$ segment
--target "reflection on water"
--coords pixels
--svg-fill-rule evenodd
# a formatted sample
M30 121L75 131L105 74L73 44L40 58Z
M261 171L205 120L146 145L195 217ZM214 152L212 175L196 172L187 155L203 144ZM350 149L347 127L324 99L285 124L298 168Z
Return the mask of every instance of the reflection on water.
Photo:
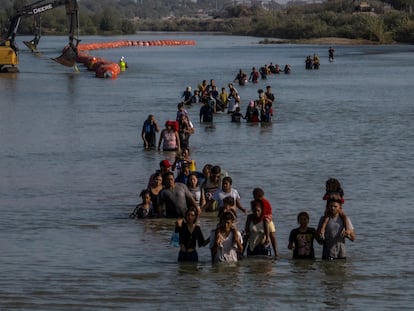
M321 289L324 293L323 296L325 297L324 302L327 305L325 306L341 310L349 309L350 305L348 299L347 289L350 285L349 280L352 280L352 274L349 270L349 266L345 260L336 260L334 261L322 261L320 267L322 272L324 276L321 280Z
M130 67L115 80L98 79L83 67L76 74L50 60L66 44L63 37L45 37L43 43L54 48L44 49L41 58L22 52L20 73L0 76L0 223L0 309L116 310L120 309L159 310L195 309L252 310L403 309L411 304L413 274L409 259L414 257L411 225L414 221L411 210L414 179L412 85L412 46L340 46L334 63L327 63L327 46L258 45L256 38L178 34L170 36L197 40L196 47L164 47L130 48L96 51L96 55L117 61L122 53ZM228 171L245 207L249 206L253 187L262 187L273 206L280 260L248 258L234 264L212 265L208 247L199 248L200 263L194 264L177 264L178 250L168 245L175 220L163 219L136 221L127 218L139 200L138 194L163 158L174 159L174 153L141 150L140 130L143 122L151 112L161 124L176 116L176 107L185 86L195 87L201 80L214 78L218 86L226 85L240 69L271 62L280 64L291 63L292 75L271 76L258 84L239 87L243 112L249 100L257 98L257 89L270 84L276 95L275 118L273 124L232 124L227 114L216 114L213 128L198 124L199 106L189 107L188 111L197 131L190 140L192 155L200 169L206 163L218 164ZM311 226L315 226L324 209L322 198L325 179L336 176L344 186L346 201L344 208L355 226L357 237L355 243L347 243L347 261L324 262L320 260L322 248L315 244L316 261L293 261L287 248L289 231L296 226L296 214L305 209L311 216ZM321 56L321 68L317 71L305 71L304 57L315 52ZM200 220L205 237L217 225L216 215L203 215ZM135 40L154 39L155 34L138 34ZM236 226L243 229L246 216L240 214ZM102 38L90 37L83 40L92 42Z

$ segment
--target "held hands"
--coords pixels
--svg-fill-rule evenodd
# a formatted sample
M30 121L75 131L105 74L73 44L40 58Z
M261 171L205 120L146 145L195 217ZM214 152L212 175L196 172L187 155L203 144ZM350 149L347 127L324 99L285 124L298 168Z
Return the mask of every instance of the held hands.
M224 242L224 238L220 232L217 232L216 234L215 245L219 247L220 245L221 247L223 240Z
M354 237L352 233L352 230L346 230L344 229L341 234L343 236L341 237L347 238L352 241L354 241Z
M325 239L325 230L323 229L320 230L316 233L318 234L320 239L323 239L321 240Z
M183 219L184 218L180 218L176 220L176 227L182 227Z

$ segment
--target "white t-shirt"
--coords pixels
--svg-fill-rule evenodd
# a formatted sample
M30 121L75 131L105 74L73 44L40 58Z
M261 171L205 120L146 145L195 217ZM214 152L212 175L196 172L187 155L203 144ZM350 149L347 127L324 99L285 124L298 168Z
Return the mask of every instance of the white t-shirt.
M233 242L233 232L231 232L226 239L222 234L221 237L221 241L218 246L216 255L213 262L238 262L238 251L237 244ZM214 245L216 238L216 230L212 230L210 236L210 242L209 246L211 249ZM243 243L242 234L237 230L238 237L242 244Z
M234 208L236 211L236 202L238 198L240 201L240 196L237 190L233 188L231 188L230 192L224 192L222 189L218 189L215 193L214 192L213 199L218 202L218 208L221 208L223 205L223 199L230 196L233 197L234 201Z
M228 112L234 112L239 105L236 101L237 100L233 97L230 97L228 101Z

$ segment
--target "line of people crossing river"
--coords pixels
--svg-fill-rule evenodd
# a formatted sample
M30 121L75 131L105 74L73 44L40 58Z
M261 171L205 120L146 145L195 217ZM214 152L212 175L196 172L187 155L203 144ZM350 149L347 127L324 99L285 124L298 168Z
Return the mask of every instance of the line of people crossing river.
M220 93L218 93L214 78L208 83L204 79L193 93L191 86L186 87L182 95L182 101L177 104L177 112L175 118L165 121L163 130L155 119L154 115L150 114L143 124L141 132L141 138L146 149L156 149L166 151L174 151L189 147L189 142L191 135L195 133L195 127L186 107L200 105L198 116L199 122L211 126L217 113L227 113L230 117L231 122L240 123L242 119L250 123L271 123L272 119L275 114L274 108L275 96L270 85L267 85L265 90L261 89L257 89L258 98L254 100L250 100L246 108L245 113L241 113L241 98L239 92L232 83L228 83L228 92L226 87L222 87ZM158 143L156 137L159 132L159 136Z
M275 98L270 85L266 86L266 90L260 89L257 90L258 98L250 100L246 108L245 113L242 113L241 106L241 97L239 92L232 82L228 83L227 87L223 86L219 91L214 79L211 79L208 84L207 79L202 81L193 92L191 86L186 87L182 95L183 102L179 103L185 106L192 106L200 103L199 118L200 123L212 123L214 120L214 115L220 112L230 114L232 122L241 122L242 118L248 122L271 122L273 115L273 105Z
M257 71L253 66L249 79L242 69L240 69L234 80L219 89L214 79L206 80L202 80L193 91L191 86L186 87L181 96L181 100L177 106L178 110L175 120L167 120L165 123L165 128L161 131L159 140L157 145L156 136L160 129L153 115L149 115L142 126L141 137L147 150L155 148L166 150L178 150L182 148L189 147L189 138L195 131L194 124L190 119L189 115L185 107L200 105L198 117L200 123L209 124L213 124L215 114L220 113L227 113L231 118L231 122L239 123L243 120L252 123L270 123L275 114L274 105L276 99L271 86L267 85L265 90L261 89L257 89L258 98L249 100L243 114L241 104L242 100L238 90L233 83L237 82L240 86L244 86L248 83L256 84L260 78L265 81L269 75L276 75L283 72L286 74L291 74L291 65L287 63L282 71L278 64L274 65L271 61L269 66L266 64Z
M231 116L231 122L241 122L242 118L249 122L271 122L274 113L273 108L275 97L269 84L265 90L258 89L258 99L249 101L245 113L241 113L241 97L232 82L241 83L239 75L253 83L258 77L254 67L249 78L240 70L236 78L219 92L214 79L202 81L193 92L191 86L186 87L178 104L175 119L167 120L162 130L153 115L149 115L142 126L141 135L144 148L176 152L176 157L172 164L167 158L159 163L159 168L150 176L147 186L140 193L141 201L130 215L131 219L145 219L159 217L177 219L171 242L179 248L178 261L198 262L197 247L210 246L212 262L235 262L246 256L269 256L277 259L279 254L271 203L266 199L264 190L259 187L253 189L249 208L242 206L239 192L234 188L231 176L218 165L205 164L201 171L197 170L196 161L190 157L190 137L196 130L185 107L200 104L199 123L212 123L215 113L226 112ZM341 184L337 179L331 178L326 181L326 192L323 198L326 202L324 213L316 229L308 226L310 219L309 214L304 210L297 215L298 227L291 230L287 243L294 259L315 259L314 241L323 245L322 259L346 259L345 239L355 240L355 233L352 223L343 210L344 194ZM201 227L199 218L208 213L217 214L218 220L216 226L209 231L209 235L205 236ZM239 213L246 214L246 221L242 229L238 228ZM262 74L261 79L267 79Z

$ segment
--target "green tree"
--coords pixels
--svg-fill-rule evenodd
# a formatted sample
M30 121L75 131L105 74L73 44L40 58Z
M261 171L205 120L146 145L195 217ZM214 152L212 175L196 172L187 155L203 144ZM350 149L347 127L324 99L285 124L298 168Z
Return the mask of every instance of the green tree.
M104 31L105 32L110 32L121 29L120 28L120 23L119 25L120 17L118 11L116 10L112 7L105 7L100 18L99 27L100 25L100 30Z
M121 30L123 34L132 34L136 33L137 29L136 25L131 21L126 19L122 19L121 24Z

